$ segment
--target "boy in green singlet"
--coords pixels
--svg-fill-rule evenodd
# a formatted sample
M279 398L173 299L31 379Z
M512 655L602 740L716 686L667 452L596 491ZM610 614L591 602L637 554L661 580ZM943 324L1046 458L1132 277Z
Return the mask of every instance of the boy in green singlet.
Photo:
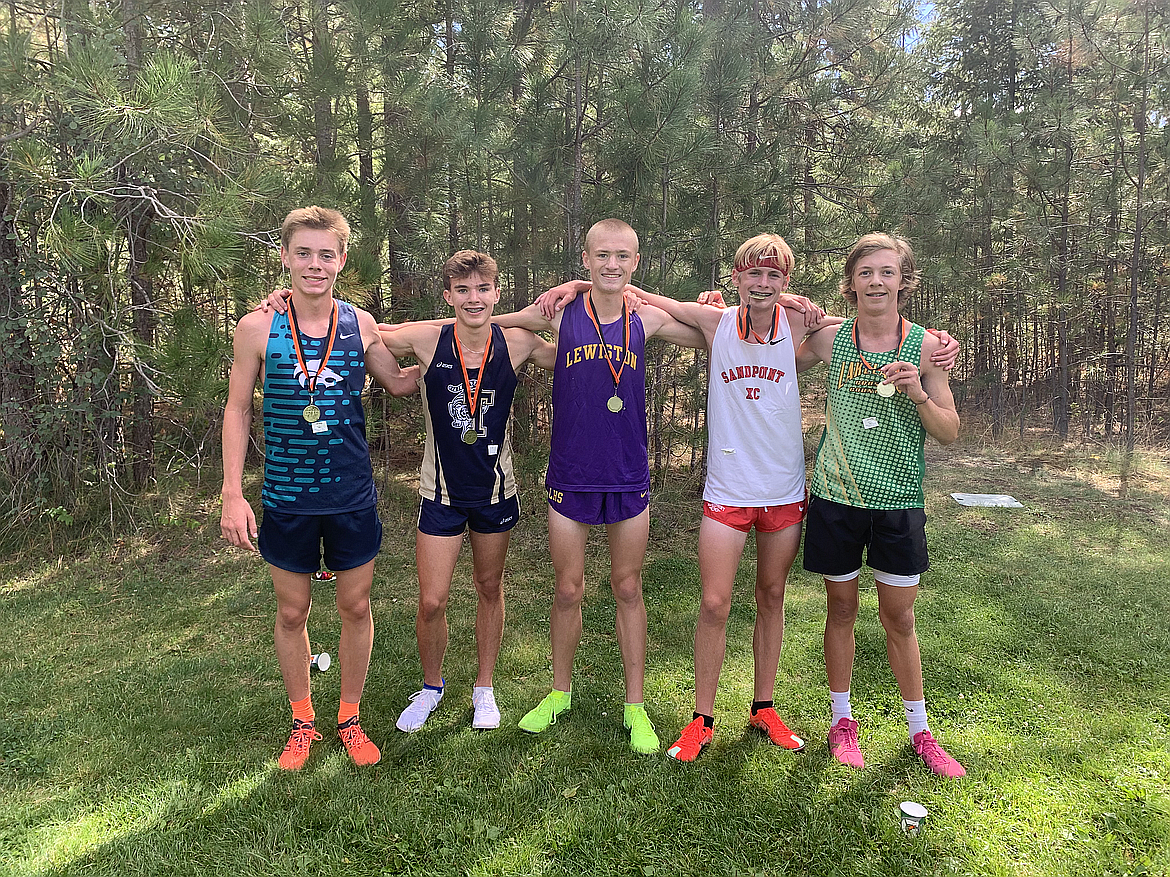
M839 289L857 309L856 318L814 333L803 342L797 360L801 369L821 360L829 365L826 421L811 482L805 541L804 568L824 576L828 603L824 648L832 708L829 749L838 762L857 768L864 766L849 697L855 650L854 629L859 608L858 585L863 550L874 574L889 660L900 690L915 752L936 775L960 777L966 770L936 742L927 724L920 657L913 608L921 573L928 569L923 491L925 438L928 433L945 446L958 437L959 420L945 370L931 362L930 356L942 342L900 315L899 308L918 285L919 272L909 243L887 234L870 234L858 240L847 258Z

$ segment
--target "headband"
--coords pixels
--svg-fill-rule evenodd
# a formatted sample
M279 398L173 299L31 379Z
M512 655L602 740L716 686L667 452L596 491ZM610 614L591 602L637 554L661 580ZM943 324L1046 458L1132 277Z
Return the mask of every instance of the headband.
M779 270L786 276L789 274L790 266L787 261L775 256L769 256L765 257L758 257L752 260L746 260L741 263L738 260L735 266L735 270L740 271L744 271L753 268L765 268Z

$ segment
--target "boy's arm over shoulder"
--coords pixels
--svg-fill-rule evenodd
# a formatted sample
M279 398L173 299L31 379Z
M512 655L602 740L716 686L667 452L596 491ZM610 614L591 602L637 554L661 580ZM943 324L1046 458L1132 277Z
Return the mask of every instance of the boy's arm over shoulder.
M564 312L559 310L552 318L545 317L538 304L534 303L518 311L503 314L493 315L492 322L504 328L520 328L535 332L551 330L555 335L559 330L560 323Z
M684 302L666 296L649 293L634 287L635 294L646 303L667 313L676 321L699 330L704 339L704 347L709 348L712 342L723 314L723 309L694 302Z
M221 535L233 545L252 551L256 550L251 540L257 537L257 524L253 509L243 496L242 487L243 471L253 416L254 393L262 371L272 314L254 311L244 316L237 325L233 340L233 357L222 427L222 456L223 466Z
M503 329L514 371L519 373L527 362L532 362L542 369L553 371L555 364L556 346L527 329L513 328Z
M417 391L418 369L413 367L404 371L399 365L396 358L384 342L373 317L367 311L355 308L363 341L365 366L368 374L394 396L406 396Z
M442 329L442 324L429 321L397 323L392 329L378 323L378 332L383 342L394 356L414 356L424 368L428 367L433 358Z
M796 355L797 369L798 373L805 371L820 362L829 363L831 359L833 346L836 335L842 321L837 318L825 317L826 325L806 336L800 346ZM838 320L835 324L832 320Z
M695 327L681 323L665 311L652 305L639 309L638 314L644 326L646 338L658 337L680 346L701 349L705 349L707 345L703 333Z
M784 306L787 320L795 338L800 338L826 328L839 326L844 322L844 318L829 315L819 308L809 310Z

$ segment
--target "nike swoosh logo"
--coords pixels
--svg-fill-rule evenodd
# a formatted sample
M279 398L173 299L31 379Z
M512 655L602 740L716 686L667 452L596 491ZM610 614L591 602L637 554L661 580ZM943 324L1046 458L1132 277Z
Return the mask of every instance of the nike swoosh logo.
M350 333L348 334L341 334L339 335L340 339L344 340L353 337L357 333Z
M647 494L646 492L642 492L640 496L640 498L645 498Z

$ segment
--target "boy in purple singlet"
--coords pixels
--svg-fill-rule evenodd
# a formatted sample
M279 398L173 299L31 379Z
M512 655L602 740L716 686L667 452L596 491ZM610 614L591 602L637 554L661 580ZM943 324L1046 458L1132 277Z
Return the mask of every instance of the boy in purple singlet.
M590 227L581 260L590 274L591 291L548 319L536 304L496 320L502 325L552 332L557 350L553 389L553 418L550 460L546 482L549 501L549 541L556 582L550 624L553 672L553 690L518 723L522 730L541 733L571 706L572 663L581 637L586 543L591 526L605 525L610 552L611 585L616 605L616 625L625 678L624 723L634 752L655 753L660 743L643 705L647 624L641 577L649 533L649 477L646 419L644 345L654 335L687 347L702 346L702 334L649 305L632 314L622 295L640 260L637 233L625 222L607 218Z

